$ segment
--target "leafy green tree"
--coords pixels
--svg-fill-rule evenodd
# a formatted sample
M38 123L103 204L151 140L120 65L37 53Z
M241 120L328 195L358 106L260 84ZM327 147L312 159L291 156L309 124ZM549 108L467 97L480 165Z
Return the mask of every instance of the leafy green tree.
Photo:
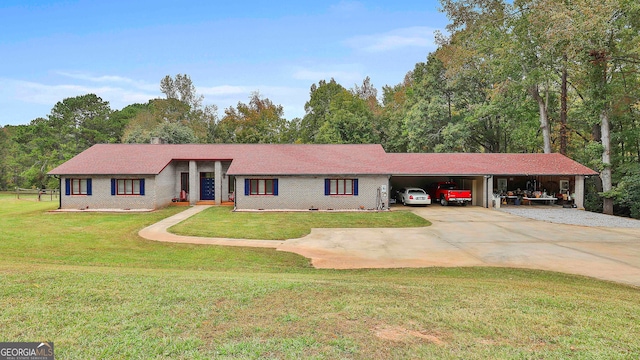
M301 126L302 118L294 118L293 120L288 120L281 137L281 143L300 143L301 135L300 137L301 131Z
M154 131L152 135L158 137L162 138L166 143L173 144L182 144L195 143L197 139L192 129L184 125L177 123L164 122L157 127Z
M411 74L411 86L408 93L408 105L405 122L406 135L408 139L408 151L415 152L429 152L436 151L438 146L442 141L442 130L455 121L459 121L458 117L454 118L453 92L445 76L445 66L435 53L429 55L426 63L417 63Z
M284 116L284 111L282 106L273 104L268 98L261 97L259 93L255 92L251 96L248 104L238 102L237 106L225 109L225 115L217 125L215 133L215 141L223 143L276 143L289 142L289 135L287 131L287 122Z
M391 152L407 152L407 146L406 128L404 120L407 105L408 77L406 77L404 82L396 85L392 87L387 85L383 87L381 122L381 142L386 151Z
M379 137L380 130L375 121L375 117L368 101L378 101L372 98L371 86L365 78L365 86L368 87L362 95L358 94L358 90L352 91L347 90L333 79L328 82L323 80L311 86L310 100L305 105L306 114L301 122L301 141L307 143L372 143L379 142Z
M168 75L163 78L160 83L160 89L167 99L173 99L178 100L193 109L201 107L204 98L202 95L198 95L191 79L187 74L178 74L173 78Z
M120 110L116 110L112 112L111 117L112 121L120 124L121 128L118 134L116 143L123 140L125 132L129 127L129 123L140 113L148 110L148 104L142 104L136 103L127 106Z
M614 198L613 194L615 177L613 173L617 161L612 139L616 137L616 132L624 133L623 129L616 129L615 125L626 127L625 120L634 119L633 99L630 101L625 85L628 81L635 82L638 76L638 54L637 50L640 45L640 5L637 1L621 0L606 0L594 2L584 0L558 3L551 12L547 7L551 0L540 1L537 11L547 16L551 20L545 23L545 32L548 42L561 49L567 58L568 65L573 69L575 86L582 93L584 101L581 105L585 107L586 112L591 114L587 123L593 127L593 137L601 146L600 178L602 182L603 212L609 214L614 212ZM567 25L561 26L557 22L572 19ZM622 153L623 158L629 155Z
M317 143L321 142L317 137L320 129L324 124L326 120L330 115L330 108L332 99L338 94L347 90L333 79L328 82L324 80L319 81L317 85L313 83L310 89L310 98L305 105L305 111L306 113L301 122L301 142L306 143Z
M426 63L417 63L412 71L406 74L404 82L393 87L387 86L383 88L383 108L381 118L383 132L381 138L384 146L388 151L400 152L463 151L470 147L472 133L464 130L468 128L455 125L464 119L463 115L456 107L456 98L455 83L446 77L446 69L437 52L429 55Z
M185 74L178 74L173 78L168 75L161 80L160 87L161 92L165 94L167 102L159 102L154 106L163 106L165 109L164 113L168 115L173 112L165 121L174 122L179 122L192 129L193 133L196 135L197 141L203 143L212 141L214 127L217 121L217 107L214 105L203 106L204 97L197 94L195 86L189 76ZM177 106L178 102L187 106Z
M367 101L346 90L343 90L335 95L330 103L329 112L326 114L325 119L317 133L316 138L317 142L322 143L374 143L378 142L378 138L373 120L373 114L368 106Z
M628 210L628 213L623 214L640 220L640 164L636 162L631 162L625 164L619 168L620 173L623 175L617 184L617 186L610 191L609 196L619 205Z
M28 125L17 126L12 131L9 157L6 161L12 169L10 171L14 173L13 185L23 187L46 187L57 186L57 182L46 175L48 171L93 145L99 143L116 142L123 126L119 121L112 121L110 116L112 112L107 102L93 94L80 96L64 99L53 107L49 116L35 119Z
M38 118L31 121L30 125L24 125L16 126L13 130L13 140L15 144L10 162L14 175L13 186L22 187L46 187L50 179L47 178L46 173L52 168L72 157L72 154L64 151L70 147L57 143L58 137L52 128L49 120L44 118Z
M0 127L0 190L6 190L8 189L11 177L11 170L9 162L11 155L12 139L10 138L9 127L5 126L6 127Z
M443 39L443 44L449 47L453 54L449 62L448 72L459 73L469 77L469 71L481 74L491 74L486 93L489 101L496 95L496 91L508 91L508 88L514 87L530 95L538 106L540 133L543 144L542 148L545 153L551 153L550 99L554 94L554 82L557 78L554 66L560 57L548 47L543 52L544 38L542 31L531 26L531 17L537 16L535 12L530 11L530 2L526 0L511 3L499 0L440 0L452 22L447 28L454 34L448 39ZM505 146L489 146L496 151L504 151ZM493 117L493 123L500 119Z
M97 143L105 143L116 142L118 139L118 135L122 130L122 124L112 121L110 117L112 111L108 102L103 100L94 94L88 94L65 99L55 104L48 118L48 125L52 128L55 135L59 137L59 145L66 147L62 151L68 154L76 154Z
M192 142L197 143L205 143L210 141L216 117L215 106L206 106L201 108L193 109L187 104L177 99L170 98L168 99L155 99L151 100L146 104L138 104L132 105L132 108L126 108L126 113L120 116L127 117L131 117L127 120L127 124L122 136L122 142L129 143L147 143L154 133L162 132L160 127L166 124L177 124L189 128L191 133L195 136Z

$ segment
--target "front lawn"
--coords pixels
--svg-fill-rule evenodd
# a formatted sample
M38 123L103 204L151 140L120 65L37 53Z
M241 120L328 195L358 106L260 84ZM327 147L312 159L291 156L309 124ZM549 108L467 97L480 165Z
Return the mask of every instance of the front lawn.
M272 240L278 240L298 238L309 234L312 228L389 228L430 226L430 222L408 211L390 212L370 212L366 211L344 212L233 212L231 207L212 207L170 228L170 232L182 235L206 237L217 237Z
M538 271L492 268L448 268L365 270L318 270L311 268L305 258L276 250L159 243L140 239L137 230L183 209L171 208L148 214L47 213L58 204L21 201L0 195L0 341L54 341L58 359L212 359L337 359L561 359L637 359L640 355L640 289L573 275Z
M46 211L56 209L58 203L16 200L14 196L0 195L0 257L5 262L43 264L58 264L92 266L169 268L214 270L241 269L245 268L257 271L262 268L266 271L288 271L293 268L309 268L309 261L299 255L288 253L278 253L270 249L217 247L198 245L165 244L142 239L137 234L140 229L185 209L181 207L171 207L148 213L106 213L84 212L50 213Z

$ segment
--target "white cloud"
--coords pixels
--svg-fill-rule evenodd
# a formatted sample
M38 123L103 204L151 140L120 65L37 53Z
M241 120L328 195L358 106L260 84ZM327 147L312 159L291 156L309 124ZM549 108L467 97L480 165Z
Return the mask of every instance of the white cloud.
M85 73L76 72L56 71L55 73L62 76L67 77L74 79L97 83L126 84L142 90L149 91L158 91L159 87L159 83L155 84L152 84L141 81L135 80L125 77L114 75L107 75L97 76Z
M57 102L69 97L79 96L91 93L98 95L104 100L109 101L114 108L119 108L137 102L143 103L159 95L155 94L127 89L121 87L105 86L91 86L72 84L63 84L51 85L20 80L6 79L2 79L7 93L11 93L13 98L18 101L28 104L37 104L53 106Z
M385 33L357 36L345 40L344 44L355 49L370 52L383 52L408 47L435 48L434 35L435 29L427 27L409 27L393 30Z
M119 109L134 103L145 103L151 99L161 97L160 92L148 92L139 90L124 78L118 77L95 77L93 82L84 76L78 75L76 80L86 80L92 82L87 84L75 84L71 83L51 84L21 80L1 78L0 99L6 100L17 109L21 109L22 120L0 115L0 123L25 123L29 120L39 116L46 116L56 103L66 98L92 93L109 102L112 109ZM197 87L196 91L205 96L204 103L216 105L219 110L219 115L223 116L224 108L235 107L239 101L247 103L252 92L258 91L261 96L268 98L275 104L283 106L286 119L304 116L304 105L308 98L308 88L259 85L226 85L203 87ZM120 79L120 84L115 84L114 79ZM7 104L2 103L3 108L7 108Z

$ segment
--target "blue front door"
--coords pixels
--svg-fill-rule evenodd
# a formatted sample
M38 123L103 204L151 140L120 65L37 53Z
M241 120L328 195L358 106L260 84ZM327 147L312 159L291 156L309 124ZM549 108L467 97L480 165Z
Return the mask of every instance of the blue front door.
M214 192L215 188L213 174L211 173L201 173L200 190L200 200L215 200Z

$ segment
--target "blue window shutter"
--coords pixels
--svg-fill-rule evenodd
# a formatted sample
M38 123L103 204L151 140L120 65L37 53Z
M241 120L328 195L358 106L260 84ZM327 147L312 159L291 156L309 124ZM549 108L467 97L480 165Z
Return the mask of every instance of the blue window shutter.
M141 179L139 180L140 182L140 195L143 196L145 195L145 179Z
M325 179L325 190L324 194L325 196L330 194L330 179Z
M276 196L278 195L278 179L274 179L273 182L273 195Z
M86 181L87 191L87 195L92 195L92 179L87 179Z
M245 196L248 196L250 192L250 179L245 179L245 187L244 192Z
M358 196L358 179L354 179L353 182L353 192L354 196Z
M113 178L111 180L111 194L112 196L116 195L116 180L117 179Z
M71 187L70 180L71 179L67 178L65 180L65 195L70 195L71 191Z

